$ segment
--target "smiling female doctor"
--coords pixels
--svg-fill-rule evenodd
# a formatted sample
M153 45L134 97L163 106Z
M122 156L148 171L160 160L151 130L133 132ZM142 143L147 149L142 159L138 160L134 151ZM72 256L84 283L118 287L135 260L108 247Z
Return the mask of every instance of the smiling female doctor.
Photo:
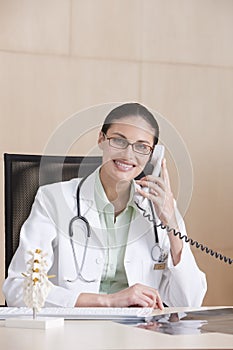
M162 163L161 177L150 175L143 178L139 181L134 180L142 171L150 159L154 146L158 142L159 130L158 125L152 114L143 106L137 103L126 103L112 110L106 118L98 137L98 143L103 154L102 165L83 181L78 178L68 181L40 187L38 191L29 217L21 228L20 243L10 265L7 278L4 283L3 290L8 306L23 306L22 271L27 271L28 251L39 248L47 252L48 274L55 274L53 285L46 300L45 306L61 306L65 307L82 306L96 306L119 307L136 306L162 308L164 303L169 306L200 306L206 291L206 281L204 273L199 270L190 249L189 245L160 227L155 232L153 224L143 216L143 211L134 203L134 194L138 193L152 202L145 200L144 209L150 213L153 205L156 220L186 234L184 223L176 207L170 187L165 159ZM160 259L155 263L152 252L155 242L159 242ZM76 219L77 212L84 220ZM149 187L149 192L143 191L143 187Z

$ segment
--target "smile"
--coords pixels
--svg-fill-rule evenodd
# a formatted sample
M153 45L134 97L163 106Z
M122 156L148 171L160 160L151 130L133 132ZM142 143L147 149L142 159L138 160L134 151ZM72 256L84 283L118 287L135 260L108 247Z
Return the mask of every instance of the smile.
M120 160L115 160L114 162L118 169L123 171L127 171L132 170L135 166L136 165L126 163L124 162L118 161Z

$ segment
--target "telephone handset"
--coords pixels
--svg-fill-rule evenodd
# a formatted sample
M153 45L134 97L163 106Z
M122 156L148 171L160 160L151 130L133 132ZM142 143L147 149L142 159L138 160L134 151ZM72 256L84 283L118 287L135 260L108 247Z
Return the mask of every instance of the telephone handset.
M164 157L165 149L163 145L156 145L154 149L153 153L151 157L150 163L152 164L154 168L153 169L152 175L156 176L160 176L161 168L162 161Z
M163 160L165 151L165 147L162 145L156 145L154 148L154 150L151 157L150 162L153 167L152 175L158 177L160 176L162 160ZM138 206L142 204L143 202L147 200L142 196L140 194L136 194L135 197L135 201ZM149 191L148 187L144 187L143 190L143 191L148 192L150 192Z
M145 209L142 207L142 203L147 199L137 193L135 196L135 202L138 208L143 211L143 216L147 218L150 221L154 223L155 231L157 227L161 227L162 229L166 229L168 233L172 233L176 236L193 246L200 249L204 252L226 263L231 264L233 263L233 259L225 256L205 246L197 241L187 237L187 235L183 235L181 232L177 231L173 228L171 228L167 225L165 225L161 222L157 225L154 212L154 207L151 201L149 201L151 210L151 213L147 213ZM152 154L150 162L153 166L152 175L157 176L161 175L160 174L162 161L164 157L165 149L163 145L156 145ZM146 192L149 191L148 186L142 189ZM158 244L154 246L160 246Z

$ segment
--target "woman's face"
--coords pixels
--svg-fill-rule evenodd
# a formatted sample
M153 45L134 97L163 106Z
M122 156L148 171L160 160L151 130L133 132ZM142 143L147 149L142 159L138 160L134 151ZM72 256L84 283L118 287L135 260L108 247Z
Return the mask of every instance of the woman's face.
M130 181L141 173L149 159L150 155L151 154L145 155L135 152L130 144L126 149L118 149L110 146L108 138L122 138L131 143L140 142L153 148L154 136L155 130L143 118L136 116L129 116L112 123L105 136L102 132L100 132L98 141L99 145L103 152L103 165L100 173L117 182L124 180Z

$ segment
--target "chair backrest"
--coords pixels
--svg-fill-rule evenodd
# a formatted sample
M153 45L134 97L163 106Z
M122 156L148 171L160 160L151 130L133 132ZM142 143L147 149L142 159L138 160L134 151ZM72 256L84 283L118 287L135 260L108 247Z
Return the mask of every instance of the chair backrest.
M56 156L24 155L18 154L4 154L5 184L5 275L7 276L8 267L16 249L18 247L20 230L23 223L29 215L34 198L39 186L60 181L70 180L71 178L87 176L96 169L101 163L101 157L82 157L66 156L68 157Z

